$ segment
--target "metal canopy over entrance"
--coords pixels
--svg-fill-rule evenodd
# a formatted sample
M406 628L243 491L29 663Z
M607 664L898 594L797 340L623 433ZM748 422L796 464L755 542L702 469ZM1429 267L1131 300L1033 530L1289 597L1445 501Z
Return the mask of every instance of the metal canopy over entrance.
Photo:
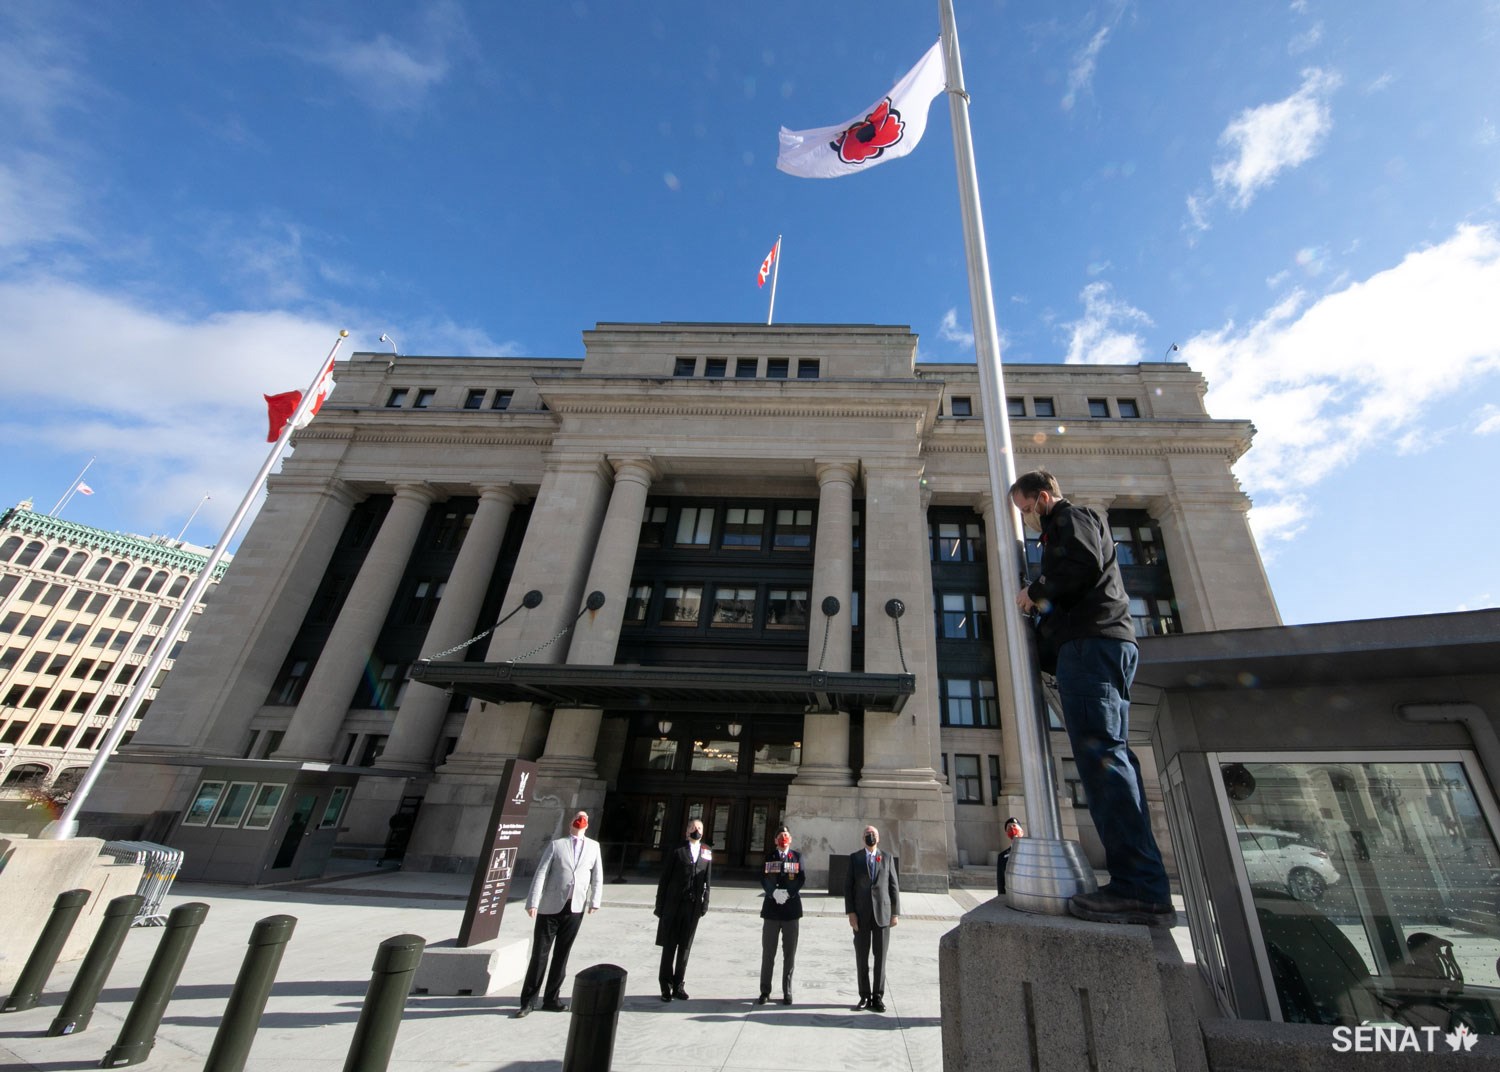
M597 707L619 711L639 710L712 712L726 709L750 714L759 711L853 711L899 713L915 690L913 674L892 674L716 668L680 668L455 662L422 662L412 668L412 680L495 703L519 701L566 707Z

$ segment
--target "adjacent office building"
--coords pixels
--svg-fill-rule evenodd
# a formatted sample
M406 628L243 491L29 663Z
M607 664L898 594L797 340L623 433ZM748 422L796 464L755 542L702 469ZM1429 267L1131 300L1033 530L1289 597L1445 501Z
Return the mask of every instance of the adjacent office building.
M0 515L0 738L0 799L20 797L36 789L64 795L81 779L169 619L180 606L185 591L205 566L210 551L163 537L144 537L103 530L37 512L28 500ZM131 741L188 634L183 634L122 739ZM215 570L219 577L228 566L228 557Z
M996 540L976 366L916 362L917 337L903 326L604 323L586 333L582 360L353 355L317 420L301 433L204 620L134 740L100 782L84 824L114 836L150 835L188 850L187 874L252 883L319 873L331 853L404 856L407 868L465 870L475 866L499 772L509 757L536 761L538 788L528 836L540 841L579 806L591 810L613 867L651 869L691 816L701 818L725 868L753 868L782 820L816 863L852 849L865 822L878 824L913 888L945 888L950 867L993 858L1007 814L1025 817L998 592L1000 570L1022 567ZM1072 500L1108 512L1140 635L1279 624L1231 466L1251 445L1249 422L1205 413L1203 377L1179 362L1125 366L1007 365L1005 383L1018 470L1048 466ZM1053 734L1060 786L1074 791L1065 735ZM1087 814L1064 799L1065 825L1091 843Z

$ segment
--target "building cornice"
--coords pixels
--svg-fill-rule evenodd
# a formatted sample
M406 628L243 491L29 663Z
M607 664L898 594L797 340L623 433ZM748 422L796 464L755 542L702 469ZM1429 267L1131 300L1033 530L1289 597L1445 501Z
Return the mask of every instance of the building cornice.
M191 574L199 573L207 563L207 556L159 543L150 538L119 532L113 532L14 507L0 519L0 528L22 534L51 540L77 548L109 553L145 563L175 568ZM215 568L216 577L222 577L229 564L228 556Z

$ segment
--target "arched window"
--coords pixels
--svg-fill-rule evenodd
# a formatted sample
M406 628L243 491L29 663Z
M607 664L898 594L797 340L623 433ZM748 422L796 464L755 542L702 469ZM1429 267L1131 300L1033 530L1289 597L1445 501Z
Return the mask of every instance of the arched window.
M165 571L157 571L152 577L145 590L150 593L159 593L167 582L169 574Z
M174 598L182 595L190 584L188 576L179 576L172 584L168 592L168 596Z
M40 787L50 772L50 768L43 764L28 763L15 765L7 774L3 783L3 788L17 788Z
M47 571L55 572L62 566L68 555L66 547L56 547L48 556L41 568Z
M150 568L143 566L138 569L131 579L127 587L134 590L139 590L145 585L151 574Z
M8 561L20 547L22 542L21 538L17 536L12 536L4 541L3 545L0 545L0 561Z
M16 560L16 564L20 566L30 566L41 552L45 546L39 541L31 541L25 548Z
M81 766L67 767L60 772L51 787L54 792L74 792L89 768Z
M63 574L69 576L77 576L86 562L88 557L85 552L78 551L71 556L62 571Z
M120 583L128 571L129 567L127 562L122 561L116 563L106 579L105 583L109 585L116 585Z
M87 575L86 580L95 581L102 579L113 563L106 557L101 557L94 562Z

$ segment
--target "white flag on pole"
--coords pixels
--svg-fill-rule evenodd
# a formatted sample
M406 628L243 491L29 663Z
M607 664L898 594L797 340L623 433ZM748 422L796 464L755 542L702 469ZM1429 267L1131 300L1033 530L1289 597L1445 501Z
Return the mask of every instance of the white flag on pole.
M829 178L852 174L911 153L924 133L931 101L944 89L946 78L940 42L934 45L891 91L864 111L840 125L798 131L781 128L777 168L794 176L813 178Z

